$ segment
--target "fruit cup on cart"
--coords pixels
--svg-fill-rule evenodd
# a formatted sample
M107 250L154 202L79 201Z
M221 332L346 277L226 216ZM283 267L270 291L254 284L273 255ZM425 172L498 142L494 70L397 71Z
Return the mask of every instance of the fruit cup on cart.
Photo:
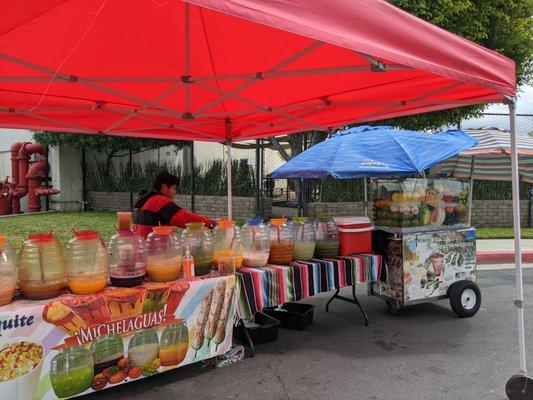
M449 298L452 310L461 317L470 317L476 314L479 309L481 300L480 290L476 283L476 231L470 225L471 194L470 182L452 178L399 178L372 180L373 219L376 229L373 234L373 251L384 256L383 277L371 287L371 293L386 300L389 311L394 314L404 306Z

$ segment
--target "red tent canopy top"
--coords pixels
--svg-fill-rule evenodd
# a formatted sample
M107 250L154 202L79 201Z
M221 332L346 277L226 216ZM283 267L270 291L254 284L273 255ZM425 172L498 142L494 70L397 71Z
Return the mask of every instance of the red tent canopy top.
M25 2L9 0L0 2L0 126L4 127L185 140L239 141L307 130L325 130L355 122L376 120L479 103L504 102L515 95L515 69L513 61L419 19L383 1L309 0L158 0L133 2L126 0L56 0Z

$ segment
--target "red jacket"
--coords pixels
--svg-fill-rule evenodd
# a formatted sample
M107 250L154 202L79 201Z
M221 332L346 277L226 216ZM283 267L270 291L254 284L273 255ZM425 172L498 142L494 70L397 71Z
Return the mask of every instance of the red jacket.
M152 230L152 226L165 225L170 225L185 228L185 224L189 222L204 222L207 227L212 228L212 221L208 218L191 212L178 206L173 200L157 192L153 191L137 199L134 208L135 208L133 218L134 226L134 230L145 238Z

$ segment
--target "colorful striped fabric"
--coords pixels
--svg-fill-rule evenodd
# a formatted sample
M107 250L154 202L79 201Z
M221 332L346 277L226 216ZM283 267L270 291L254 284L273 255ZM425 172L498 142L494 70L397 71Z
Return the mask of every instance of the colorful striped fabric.
M274 265L270 264L264 267L242 267L236 272L239 291L238 311L241 318L248 318L264 308L276 306L288 302L301 300L320 293L334 290L359 283L374 282L379 279L382 261L381 256L370 254L361 254L348 257L341 257L327 260L295 261L288 265Z
M510 144L510 133L493 128L490 129L465 130L466 133L478 139L478 144L469 150L462 152L457 156L444 161L433 168L438 173L444 173L460 178L469 178L471 173L472 161L474 169L473 175L476 180L510 181L511 177ZM519 162L519 171L521 181L533 183L533 138L526 136L519 136L517 139Z

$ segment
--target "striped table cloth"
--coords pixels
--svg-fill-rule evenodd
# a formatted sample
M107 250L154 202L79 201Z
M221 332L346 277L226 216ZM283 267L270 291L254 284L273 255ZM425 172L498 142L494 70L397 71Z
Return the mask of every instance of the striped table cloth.
M249 318L256 312L268 307L273 307L291 301L298 301L320 293L334 290L359 283L374 282L380 278L381 265L382 261L381 256L372 254L360 254L352 256L325 260L314 259L310 261L295 261L288 265L274 265L270 264L264 267L243 267L236 271L239 292L238 311L241 318Z

